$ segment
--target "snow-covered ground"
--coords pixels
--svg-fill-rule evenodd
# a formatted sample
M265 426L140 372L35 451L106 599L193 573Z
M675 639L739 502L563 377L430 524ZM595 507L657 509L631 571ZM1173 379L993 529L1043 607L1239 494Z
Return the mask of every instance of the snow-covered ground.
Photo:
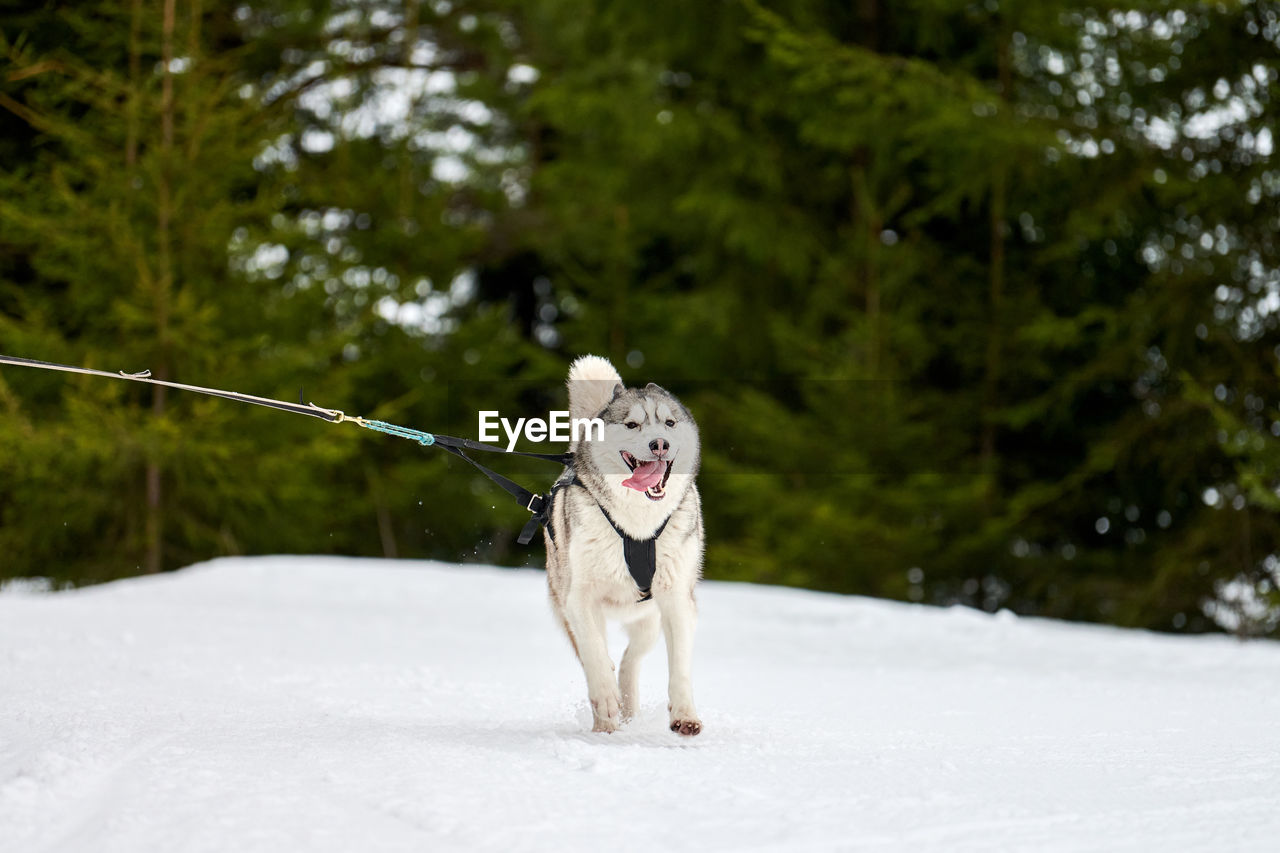
M665 656L660 646L645 662L641 716L617 734L592 734L581 671L548 610L541 573L408 562L284 557L217 561L172 574L58 594L0 593L0 849L7 851L177 851L844 850L1275 850L1280 820L1280 645L1216 637L1180 638L742 585L704 583L694 675L704 734L685 740L665 729Z

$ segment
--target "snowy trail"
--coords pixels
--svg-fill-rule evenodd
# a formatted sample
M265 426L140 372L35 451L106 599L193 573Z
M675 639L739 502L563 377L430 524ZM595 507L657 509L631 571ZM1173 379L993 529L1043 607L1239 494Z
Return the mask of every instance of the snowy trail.
M27 851L678 850L1272 850L1280 833L1280 645L1215 637L1181 638L741 585L703 584L694 680L705 733L687 741L665 730L665 656L660 646L644 663L641 717L616 735L592 734L580 669L547 608L542 573L372 560L283 557L215 561L174 574L53 595L0 593L0 851Z

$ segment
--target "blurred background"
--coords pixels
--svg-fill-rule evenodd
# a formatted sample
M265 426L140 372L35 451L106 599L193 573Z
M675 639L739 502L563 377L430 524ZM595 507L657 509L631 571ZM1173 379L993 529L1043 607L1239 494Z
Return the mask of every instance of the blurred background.
M647 0L525 0L0 2L0 352L296 400L474 439L478 408L531 418L561 407L567 362L587 351L611 357L629 382L658 381L683 397L703 429L707 576L1170 630L1273 634L1280 623L1280 331L1280 174L1274 162L1280 2L1130 2L1118 7L1053 0ZM543 549L514 544L527 513L476 472L444 453L372 433L186 393L94 378L0 368L0 578L45 577L62 586L168 570L221 554L325 553L538 566ZM558 472L538 461L484 460L536 489Z

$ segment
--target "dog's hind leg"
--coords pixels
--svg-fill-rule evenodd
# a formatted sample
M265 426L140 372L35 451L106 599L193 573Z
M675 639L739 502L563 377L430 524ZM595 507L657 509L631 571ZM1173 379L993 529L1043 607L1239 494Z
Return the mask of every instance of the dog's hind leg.
M650 605L645 616L624 625L629 641L620 663L618 677L621 694L621 717L624 722L632 718L638 707L638 681L640 660L652 649L660 634L661 622L658 610Z
M587 680L588 694L594 717L593 731L613 732L621 723L621 698L617 684L614 680L614 670L607 648L603 609L598 602L590 601L583 595L571 591L565 603L564 616Z

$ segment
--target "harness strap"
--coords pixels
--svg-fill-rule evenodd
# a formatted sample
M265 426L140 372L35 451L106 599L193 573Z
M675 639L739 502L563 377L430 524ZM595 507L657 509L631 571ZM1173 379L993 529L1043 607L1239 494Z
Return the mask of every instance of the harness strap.
M509 494L528 511L533 514L522 530L517 540L520 545L528 545L540 525L547 524L551 502L550 495L544 496L527 489L469 457L458 447L440 440L449 437L436 435L436 445L469 463ZM563 455L518 453L520 455L560 462L567 465L572 459L572 453ZM508 452L500 448L483 447L500 452ZM461 442L470 440L452 439Z
M502 453L508 455L515 455L560 463L567 466L573 459L573 453L550 454L537 453L509 450L505 448L463 438L434 434L435 443L446 448L465 449Z
M582 485L575 476L572 480L555 484L545 498L541 498L537 508L522 530L517 540L518 544L525 545L529 544L539 527L544 527L553 544L555 540L555 532L550 518L550 514L556 492L574 484Z
M670 520L670 515L666 518L652 536L646 539L634 539L619 527L602 505L597 503L603 515L623 541L625 563L641 594L640 602L652 599L651 591L652 581L656 571L656 543Z
M653 577L656 573L656 543L670 520L670 515L665 519L652 536L646 539L635 539L619 527L601 503L594 501L616 534L623 540L624 558L628 570L641 594L638 603L652 599L651 589ZM550 521L549 514L556 491L575 485L587 489L575 473L570 480L555 485L542 502L532 518L527 523L518 540L520 544L527 544L540 525L545 527L554 544L554 529Z

